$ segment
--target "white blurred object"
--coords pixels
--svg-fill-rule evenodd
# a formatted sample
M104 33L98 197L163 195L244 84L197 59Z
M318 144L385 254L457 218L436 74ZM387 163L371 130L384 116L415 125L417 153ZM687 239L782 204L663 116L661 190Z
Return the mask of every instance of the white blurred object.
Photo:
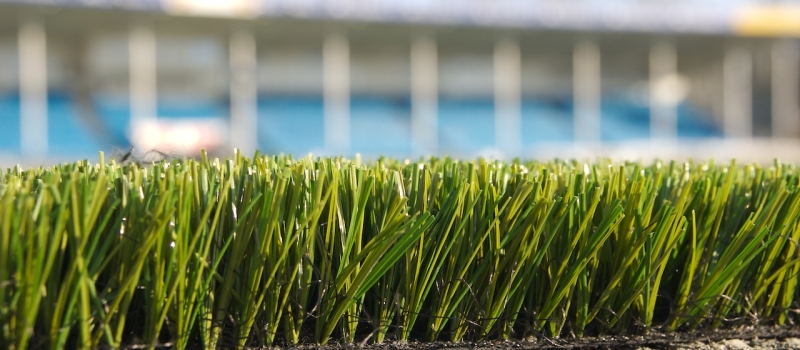
M653 99L659 103L673 105L679 104L684 101L688 97L690 90L690 82L685 76L678 74L670 74L661 77L653 82L652 85L653 89L652 94Z
M162 5L168 13L183 15L208 16L237 17L255 17L259 14L260 2L255 0L162 0Z
M720 139L682 139L680 143L671 142L667 140L649 140L599 144L593 143L577 143L573 144L557 143L541 143L534 149L529 149L521 158L528 159L550 160L557 158L563 159L594 160L600 158L606 158L618 161L637 161L650 162L657 159L669 161L674 160L680 162L690 160L702 161L713 159L722 162L727 162L732 159L736 159L739 164L756 163L769 164L777 159L786 163L795 163L800 162L800 141L789 138L778 138Z
M203 149L212 149L227 144L228 140L229 127L228 123L221 119L194 119L166 120L152 119L138 121L132 126L131 137L136 148L143 151L156 150L169 153L175 153L188 155L197 154Z

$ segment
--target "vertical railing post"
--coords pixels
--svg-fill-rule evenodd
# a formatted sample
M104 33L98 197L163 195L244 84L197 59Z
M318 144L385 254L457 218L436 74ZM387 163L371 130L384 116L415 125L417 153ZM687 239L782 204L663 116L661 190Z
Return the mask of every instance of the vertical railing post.
M338 34L331 34L325 40L323 46L323 65L324 85L323 89L324 101L324 131L325 147L327 152L345 154L349 153L350 138L350 53L348 40L345 36Z
M577 43L573 57L574 121L574 136L575 142L584 143L599 143L601 139L601 60L600 51L596 43L588 41Z
M412 42L410 58L411 64L411 127L412 151L417 154L436 153L438 148L438 63L436 42L429 37L419 37Z
M230 140L232 146L239 149L242 153L250 155L254 153L258 145L257 112L257 83L256 79L257 63L257 49L255 37L251 32L241 30L232 34L229 45L230 83Z
M723 66L724 72L723 83L723 115L724 120L723 124L724 132L726 138L752 138L752 55L747 49L739 47L730 48L725 52Z
M156 39L153 29L149 26L139 25L131 28L129 36L130 113L129 132L133 133L139 123L155 120L157 116L157 84ZM136 143L135 136L131 134L131 142Z
M650 137L654 140L675 142L678 136L677 93L677 56L674 44L663 42L651 47L649 63L650 63L649 87L650 113Z
M494 54L494 90L495 112L495 143L497 148L508 156L518 156L522 147L521 114L521 55L518 43L511 40L504 40L496 43Z
M772 109L772 137L800 137L800 51L796 42L787 40L778 40L773 45L771 55L771 81L772 99L771 103Z
M20 27L18 36L20 87L20 128L21 150L23 154L31 156L42 156L48 153L48 106L47 75L47 40L44 26L38 22L26 22Z

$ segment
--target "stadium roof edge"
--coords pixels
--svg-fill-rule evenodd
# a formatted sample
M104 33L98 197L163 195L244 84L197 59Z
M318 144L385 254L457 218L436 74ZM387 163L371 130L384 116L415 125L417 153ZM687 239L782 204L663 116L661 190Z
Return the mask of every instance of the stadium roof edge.
M0 5L43 6L159 12L179 16L203 16L245 19L274 18L368 22L381 22L429 25L454 25L532 29L617 31L672 33L720 34L750 36L777 36L800 37L800 1L778 4L771 4L755 0L719 0L683 2L676 4L669 1L657 2L636 2L625 0L593 0L557 1L497 0L488 2L479 0L410 0L406 1L384 0L235 0L224 1L203 0L0 0Z

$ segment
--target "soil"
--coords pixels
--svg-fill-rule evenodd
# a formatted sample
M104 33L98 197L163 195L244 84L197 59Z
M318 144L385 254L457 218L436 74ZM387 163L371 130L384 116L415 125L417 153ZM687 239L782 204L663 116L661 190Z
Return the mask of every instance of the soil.
M643 335L615 335L595 337L567 338L529 338L521 340L469 342L454 343L446 342L390 342L379 344L330 344L325 346L305 345L289 347L285 349L360 349L391 350L426 349L474 350L483 349L613 349L648 350L715 350L740 349L800 349L800 326L786 326L784 327L746 327L724 330L666 333L651 332Z

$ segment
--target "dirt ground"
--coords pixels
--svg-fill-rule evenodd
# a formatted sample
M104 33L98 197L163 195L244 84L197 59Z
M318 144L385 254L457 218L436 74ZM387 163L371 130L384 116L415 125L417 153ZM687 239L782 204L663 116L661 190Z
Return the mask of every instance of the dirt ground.
M754 349L758 350L777 349L800 349L800 326L788 327L749 327L709 332L705 331L674 333L669 334L652 332L644 335L571 338L530 338L522 340L473 342L452 343L446 342L425 343L421 342L391 342L380 344L331 344L322 347L309 345L287 348L288 349L364 349L387 350L434 349L467 350L492 349L587 349L672 350L715 350Z

